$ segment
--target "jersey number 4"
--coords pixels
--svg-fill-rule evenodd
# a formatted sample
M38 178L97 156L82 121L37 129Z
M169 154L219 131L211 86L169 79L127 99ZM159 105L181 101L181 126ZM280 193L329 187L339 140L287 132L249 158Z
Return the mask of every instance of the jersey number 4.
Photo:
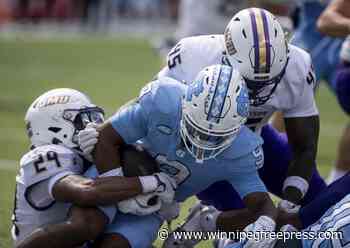
M34 167L37 173L40 173L47 170L47 168L46 167L42 165L45 161L55 161L55 163L57 167L61 167L61 165L58 159L57 153L53 151L48 151L46 154L46 156L43 156L41 153L39 156L34 162Z

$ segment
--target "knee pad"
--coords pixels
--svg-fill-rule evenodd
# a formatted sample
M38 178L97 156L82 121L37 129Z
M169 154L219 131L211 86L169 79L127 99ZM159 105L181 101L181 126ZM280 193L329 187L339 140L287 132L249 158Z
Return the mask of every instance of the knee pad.
M337 99L340 105L345 113L350 114L350 64L343 64L338 67L335 78L336 90Z

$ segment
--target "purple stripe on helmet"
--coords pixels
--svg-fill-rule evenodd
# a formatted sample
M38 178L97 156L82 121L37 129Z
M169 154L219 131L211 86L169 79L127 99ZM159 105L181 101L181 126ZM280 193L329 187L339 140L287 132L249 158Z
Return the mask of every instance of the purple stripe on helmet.
M259 41L258 37L257 26L255 14L253 10L249 10L249 12L251 20L253 34L254 44L255 64L254 62L254 72L257 73L259 72Z
M261 14L263 22L264 33L265 37L266 57L266 71L264 72L269 73L270 71L271 56L270 51L270 43L269 34L268 23L266 14L264 10L261 10Z

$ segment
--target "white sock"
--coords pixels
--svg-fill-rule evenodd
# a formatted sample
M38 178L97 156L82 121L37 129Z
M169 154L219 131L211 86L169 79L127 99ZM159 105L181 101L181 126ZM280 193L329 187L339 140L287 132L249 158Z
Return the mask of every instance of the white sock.
M326 181L327 181L328 184L330 184L340 178L345 175L348 171L339 169L337 168L332 168L332 169Z

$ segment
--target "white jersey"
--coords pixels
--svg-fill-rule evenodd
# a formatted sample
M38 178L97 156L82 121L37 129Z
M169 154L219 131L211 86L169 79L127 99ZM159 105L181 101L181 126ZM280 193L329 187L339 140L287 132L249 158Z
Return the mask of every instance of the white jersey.
M20 162L20 169L19 173L16 177L16 189L14 210L12 219L13 223L12 234L15 244L25 238L33 231L37 228L50 224L59 222L65 220L69 204L55 202L53 197L51 191L55 183L63 177L72 174L81 174L83 171L83 161L78 155L71 150L62 146L54 145L49 145L36 148L23 156Z
M264 104L258 107L250 106L250 114L246 125L251 128L259 132L262 126L266 124L271 116L276 111L282 111L285 118L292 117L305 117L319 114L314 97L314 88L316 84L315 76L313 70L310 55L305 51L295 46L289 44L290 52L290 57L285 74L270 99ZM167 60L167 66L157 75L171 77L181 82L190 83L194 80L198 72L207 66L215 64L229 64L225 51L223 35L207 35L203 36L191 37L183 39L169 52Z

